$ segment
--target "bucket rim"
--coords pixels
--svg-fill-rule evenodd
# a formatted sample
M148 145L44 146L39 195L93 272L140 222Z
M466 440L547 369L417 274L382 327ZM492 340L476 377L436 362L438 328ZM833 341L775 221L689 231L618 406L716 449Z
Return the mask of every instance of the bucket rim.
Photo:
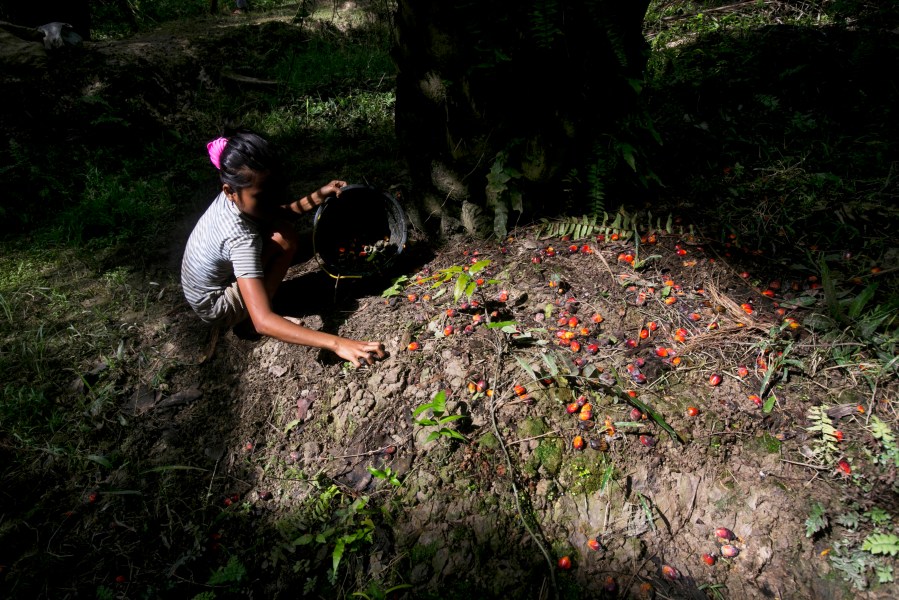
M348 184L340 188L338 195L329 197L317 207L313 220L312 242L314 255L322 269L330 276L335 279L354 278L361 278L381 271L377 268L363 272L353 271L348 274L342 274L337 266L323 256L318 246L319 224L328 207L333 203L339 203L341 198L346 192L365 191L383 199L388 216L388 221L391 225L396 224L398 239L390 241L396 250L394 257L403 253L408 237L405 212L395 196L388 191L379 189L367 184Z

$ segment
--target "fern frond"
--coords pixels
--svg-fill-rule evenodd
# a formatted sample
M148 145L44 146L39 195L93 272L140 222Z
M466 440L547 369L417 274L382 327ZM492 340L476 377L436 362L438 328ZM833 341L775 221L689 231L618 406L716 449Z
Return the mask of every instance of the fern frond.
M552 46L555 39L563 33L557 24L559 13L559 8L557 0L535 0L533 10L529 13L530 21L531 33L536 44L540 49L547 50Z
M872 533L863 541L862 549L873 554L888 554L893 557L899 554L899 536L894 534Z

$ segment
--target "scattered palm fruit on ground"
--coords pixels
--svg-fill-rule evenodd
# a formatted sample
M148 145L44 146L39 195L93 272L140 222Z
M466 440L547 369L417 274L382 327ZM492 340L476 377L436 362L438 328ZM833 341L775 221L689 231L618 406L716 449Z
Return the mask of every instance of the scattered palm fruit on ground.
M666 564L662 566L661 570L663 577L667 579L672 581L679 580L681 576L680 572L676 569Z

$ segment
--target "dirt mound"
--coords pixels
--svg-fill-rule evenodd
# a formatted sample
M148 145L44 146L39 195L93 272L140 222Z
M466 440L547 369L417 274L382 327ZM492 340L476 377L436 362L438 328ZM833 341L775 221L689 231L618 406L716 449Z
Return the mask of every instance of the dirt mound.
M304 531L290 516L306 513L326 480L348 499L382 506L368 557L354 563L359 582L383 580L390 564L421 594L469 590L480 594L538 598L548 590L557 557L569 556L575 568L553 575L560 590L613 589L626 596L695 597L844 597L848 593L837 579L823 577L829 571L818 544L805 535L810 499L826 503L846 475L822 462L792 460L817 442L807 429L807 409L818 404L844 405L853 392L836 377L812 378L795 366L813 360L815 339L788 324L806 312L781 306L816 291L805 281L787 281L773 298L717 261L719 251L691 237L657 232L636 251L630 241L537 239L534 230L520 230L502 246L457 240L391 286L389 280L334 285L334 301L310 305L308 290L324 291L335 283L315 271L315 261L295 267L279 296L279 308L311 325L356 338L384 340L390 357L373 367L354 370L312 350L270 340L248 341L225 334L210 361L184 370L181 380L203 392L196 401L152 404L133 443L148 445L148 461L153 465L191 464L217 474L194 490L198 499L210 493L223 513L214 530L241 546L262 543L257 570L268 572L278 554L304 550L289 537ZM202 330L186 310L166 325L184 360L203 346ZM267 596L285 593L300 583L279 570L278 580L264 586ZM327 537L310 556L326 556L334 541ZM364 530L360 520L350 521L341 536ZM234 498L240 498L249 513L238 519ZM855 404L841 418L853 428ZM786 346L795 362L777 361ZM721 526L734 533L731 540L715 534Z

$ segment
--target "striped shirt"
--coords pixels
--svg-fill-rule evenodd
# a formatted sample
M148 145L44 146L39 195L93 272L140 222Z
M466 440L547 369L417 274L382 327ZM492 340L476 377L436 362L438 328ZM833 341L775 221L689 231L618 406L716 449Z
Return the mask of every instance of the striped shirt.
M238 278L264 278L264 272L261 257L263 241L259 226L243 215L222 191L216 198L198 222L188 240L182 261L181 280L186 299L193 309L204 321L213 322L226 316L227 304L223 298L225 289Z

